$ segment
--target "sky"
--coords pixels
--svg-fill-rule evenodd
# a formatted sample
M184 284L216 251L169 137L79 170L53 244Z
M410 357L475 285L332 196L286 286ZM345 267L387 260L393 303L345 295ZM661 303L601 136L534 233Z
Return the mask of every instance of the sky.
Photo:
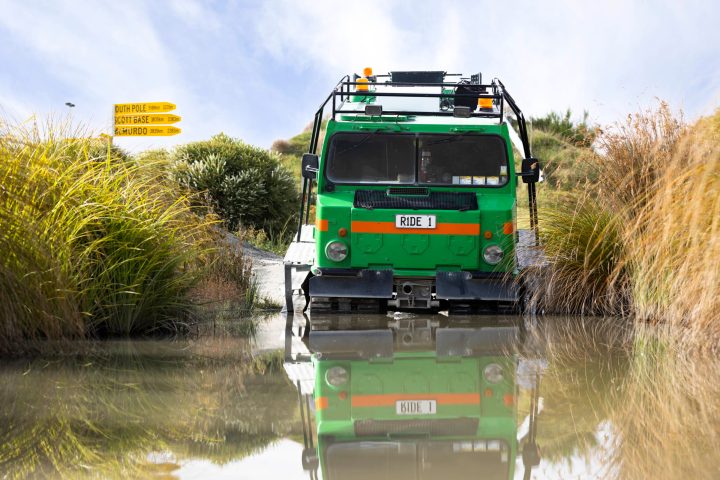
M720 107L720 1L651 1L475 1L365 0L346 2L327 0L290 1L100 0L0 0L0 118L20 123L35 118L68 119L96 133L111 131L113 103L161 101L176 103L182 134L173 137L117 138L117 144L134 151L204 139L221 132L264 147L301 131L341 76L371 66L377 74L393 70L443 70L455 73L482 73L485 80L499 77L527 115L538 116L570 108L578 119L586 109L592 121L604 125L623 120L630 113L655 105L662 98L691 121Z

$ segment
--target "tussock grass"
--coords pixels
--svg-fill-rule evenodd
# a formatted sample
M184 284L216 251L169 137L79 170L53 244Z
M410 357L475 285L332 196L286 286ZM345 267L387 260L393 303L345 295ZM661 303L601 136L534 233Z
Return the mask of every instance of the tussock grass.
M137 164L101 140L94 139L65 125L35 124L16 126L3 125L0 134L0 330L0 353L18 352L19 345L27 340L73 338L91 335L126 335L180 329L190 313L191 304L186 294L202 272L202 264L212 247L211 220L199 219L191 210L188 198L177 194L165 176L165 165L149 163Z
M605 131L597 138L598 150L591 158L590 174L582 189L558 197L540 214L541 230L549 265L545 272L538 295L547 311L598 314L634 314L642 320L671 322L694 327L687 332L720 333L714 320L720 307L720 269L717 262L720 250L720 112L689 127L662 102L657 109L629 116L626 122Z
M540 238L549 263L526 273L532 276L539 275L538 288L534 289L532 301L545 311L586 314L621 314L628 311L630 302L628 280L624 265L625 246L623 240L623 227L618 217L590 196L579 194L560 196L549 206L541 210L540 217L544 220Z
M634 295L636 299L636 312L640 318L648 320L657 319L692 327L702 337L710 333L720 337L720 324L716 322L720 308L720 185L720 109L713 116L702 119L678 139L673 149L667 151L653 185L653 193L639 213L627 236L636 240L631 245L630 255L634 262Z

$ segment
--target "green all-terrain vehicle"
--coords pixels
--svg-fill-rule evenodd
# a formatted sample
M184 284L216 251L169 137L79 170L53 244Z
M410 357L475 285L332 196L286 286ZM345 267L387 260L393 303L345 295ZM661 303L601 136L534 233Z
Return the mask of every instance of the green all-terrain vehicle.
M392 329L328 331L310 332L310 345L315 373L314 396L314 429L309 401L299 398L304 434L303 467L312 473L320 469L323 479L452 479L479 478L506 480L514 478L516 461L519 451L516 371L519 357L513 351L520 340L518 329L510 326L490 325L479 328L433 328L431 319L414 319L403 326L401 320L394 335ZM535 419L537 415L537 392L531 391L529 430L523 436L522 459L527 474L540 462L535 440Z
M518 261L519 245L535 246L537 219L534 184L540 177L539 163L531 156L524 116L498 79L484 85L479 74L448 83L446 78L456 76L442 71L398 72L374 76L368 68L363 76L343 77L316 114L309 150L302 158L303 194L297 237L285 255L287 308L292 312L293 269L309 272L302 288L311 299L312 311L383 311L387 309L416 309L498 307L516 308L524 292L515 280L522 266ZM519 176L528 185L531 231L516 231L516 190ZM512 144L524 155L517 173ZM317 148L324 126L324 140L318 155ZM332 109L325 124L325 109ZM309 222L314 212L314 226Z

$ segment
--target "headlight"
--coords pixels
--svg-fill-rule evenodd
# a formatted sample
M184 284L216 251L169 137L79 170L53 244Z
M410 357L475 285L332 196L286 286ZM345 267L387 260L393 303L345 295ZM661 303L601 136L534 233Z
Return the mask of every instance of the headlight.
M502 367L495 363L490 363L485 367L484 372L484 376L487 381L491 383L497 383L503 380L503 374Z
M504 254L503 249L496 245L491 245L486 247L483 253L484 261L491 265L496 265L502 261Z
M325 379L328 384L335 387L338 387L346 383L347 383L349 376L348 371L344 368L339 366L335 366L327 370L325 375Z
M331 260L336 262L340 262L344 260L347 256L348 252L347 246L343 242L337 241L333 241L328 243L325 249L326 256Z

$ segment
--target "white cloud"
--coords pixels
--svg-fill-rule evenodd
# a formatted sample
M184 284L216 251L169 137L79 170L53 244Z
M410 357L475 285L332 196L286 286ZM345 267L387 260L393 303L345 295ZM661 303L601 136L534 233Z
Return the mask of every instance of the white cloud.
M361 3L344 4L328 1L299 2L287 0L265 3L257 19L258 42L276 61L290 63L297 67L336 72L335 76L370 65L378 71L393 69L436 69L459 70L467 74L481 70L487 79L501 77L526 112L538 114L571 107L579 114L586 108L600 121L609 122L652 102L658 96L692 109L690 116L700 113L691 99L697 94L688 86L697 68L702 68L713 93L720 87L720 65L715 51L720 39L707 6L660 2L653 4L615 1L590 3L569 1L547 2L395 2L368 0ZM712 55L713 61L701 66L695 64L705 55Z
M690 117L711 111L720 99L719 31L715 26L720 6L698 2L579 2L563 0L552 2L502 2L474 1L436 2L377 0L350 3L327 0L243 2L202 2L194 0L175 0L171 2L48 0L42 1L0 0L0 63L0 105L14 116L65 111L64 101L75 102L74 117L98 130L110 128L111 104L129 101L171 101L177 104L184 135L176 137L120 140L133 150L203 138L222 130L258 144L268 145L274 138L291 135L310 120L313 110L340 76L371 65L377 73L394 69L443 69L467 74L482 71L486 80L500 76L528 115L572 107L578 115L586 108L599 122L613 121L661 97L687 109ZM33 86L23 84L30 77Z

